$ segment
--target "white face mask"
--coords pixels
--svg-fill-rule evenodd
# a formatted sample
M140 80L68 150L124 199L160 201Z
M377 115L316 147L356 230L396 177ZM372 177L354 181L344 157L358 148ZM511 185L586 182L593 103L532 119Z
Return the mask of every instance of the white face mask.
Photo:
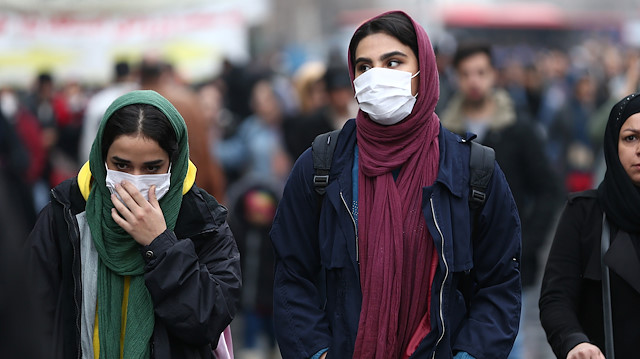
M360 109L368 114L371 119L376 122L383 125L392 125L401 121L411 113L416 101L416 97L411 94L411 80L420 73L418 72L413 75L409 72L385 68L376 67L366 71L354 80L355 97L357 98Z
M118 197L122 202L122 199L115 189L116 184L121 184L123 180L125 180L133 184L147 201L149 200L148 193L151 186L155 184L156 188L155 190L156 198L159 200L167 193L170 187L171 165L167 174L132 175L128 173L107 169L106 181L106 185L110 192Z

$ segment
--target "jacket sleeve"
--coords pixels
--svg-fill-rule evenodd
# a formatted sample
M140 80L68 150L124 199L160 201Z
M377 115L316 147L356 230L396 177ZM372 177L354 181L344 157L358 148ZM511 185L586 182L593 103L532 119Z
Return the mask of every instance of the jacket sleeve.
M40 346L47 349L47 356L53 358L63 358L62 311L57 309L63 305L62 290L62 275L63 271L60 254L59 241L54 220L53 207L50 202L41 212L33 229L27 239L27 274L29 282L29 298L32 302L27 304L37 312L37 327L33 328L35 332L33 336L42 341ZM72 341L71 345L76 345Z
M320 270L320 259L318 237L319 197L314 191L311 181L313 171L310 151L308 149L295 164L285 187L270 234L275 254L274 295L274 322L276 335L283 358L310 358L319 351L330 346L330 335L329 326L323 310L318 290L314 283Z
M507 358L509 354L518 331L521 307L520 257L521 253L521 227L516 205L501 168L496 164L488 192L487 200L479 216L473 243L473 266L474 286L470 300L467 318L463 323L453 347L454 351L464 351L479 359Z
M171 334L185 342L193 345L216 344L220 335L232 320L236 312L241 285L240 258L234 238L225 220L226 210L215 219L219 224L212 230L187 238L178 239L173 231L167 229L149 245L141 249L146 262L145 271L145 280L153 301L156 317L164 323Z
M601 227L595 228L588 223L584 223L587 216L569 201L561 216L548 257L541 288L541 294L539 302L541 323L547 335L548 340L555 354L560 358L566 358L567 353L576 345L582 342L590 342L582 328L577 314L582 290L581 285L582 274L580 253L583 252L580 245L583 230L588 229L601 230Z

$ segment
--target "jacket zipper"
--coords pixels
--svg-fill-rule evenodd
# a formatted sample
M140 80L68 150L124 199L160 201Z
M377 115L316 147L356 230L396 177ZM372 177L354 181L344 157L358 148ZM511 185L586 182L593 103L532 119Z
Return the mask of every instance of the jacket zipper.
M348 206L343 196L343 192L340 192L340 197L346 209L349 214L352 221L354 227L355 239L355 245L356 259L358 266L359 264L359 245L358 240L359 242L357 227L356 223L351 211Z
M68 227L73 229L73 233L78 240L79 238L79 232L77 224L73 218L70 208L66 205L61 202L54 191L52 190L52 195L57 201L63 205L63 214ZM77 295L77 283L76 272L73 267L74 263L72 261L72 277L74 285L73 295L76 313L80 314L80 310ZM76 315L75 323L77 332L79 335L81 331L79 320L79 317L80 316ZM73 261L75 262L76 258L78 258L76 246L75 246L72 241L71 246L73 249ZM82 349L79 344L77 358L81 359Z
M445 323L442 309L443 297L443 292L444 286L449 274L449 269L447 261L445 257L444 242L444 237L437 221L434 208L433 197L430 198L432 215L436 228L437 229L441 239L441 245L442 251L441 256L445 266L445 275L442 282L439 295L439 315L442 325L442 332L436 343L432 357L435 358L437 348L439 344L443 338L445 333Z

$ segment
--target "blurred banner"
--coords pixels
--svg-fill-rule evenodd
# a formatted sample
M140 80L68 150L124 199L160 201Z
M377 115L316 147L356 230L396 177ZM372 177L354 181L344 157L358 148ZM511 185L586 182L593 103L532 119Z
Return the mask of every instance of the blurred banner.
M103 83L110 80L113 62L122 59L136 62L144 53L151 52L166 57L186 80L197 81L217 72L222 58L229 58L236 61L242 61L248 59L248 31L250 19L239 0L232 3L194 6L188 9L120 15L43 15L12 13L0 13L0 84L27 85L41 71L51 71L55 77L67 80L80 79L87 83Z

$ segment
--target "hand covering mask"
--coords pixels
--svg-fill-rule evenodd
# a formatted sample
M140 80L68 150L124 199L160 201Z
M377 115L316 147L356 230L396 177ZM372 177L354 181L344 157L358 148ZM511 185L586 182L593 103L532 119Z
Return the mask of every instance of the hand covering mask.
M115 189L116 185L121 183L125 180L133 184L140 192L145 199L149 201L148 193L151 186L155 184L156 188L155 193L158 201L167 193L170 187L171 167L167 173L163 174L133 175L128 173L107 169L106 185L110 192L116 195L121 202L122 199Z

